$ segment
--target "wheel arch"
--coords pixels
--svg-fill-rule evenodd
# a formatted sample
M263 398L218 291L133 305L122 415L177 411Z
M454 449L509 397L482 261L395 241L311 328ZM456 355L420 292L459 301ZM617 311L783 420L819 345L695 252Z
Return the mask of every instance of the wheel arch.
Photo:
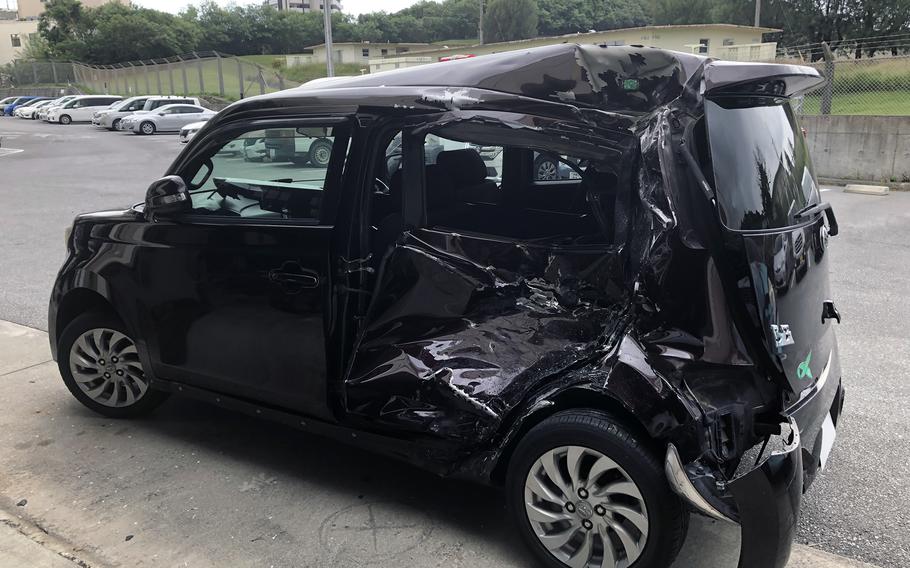
M606 391L600 391L584 386L577 386L560 391L552 396L535 403L529 413L516 419L506 427L503 437L504 442L490 474L490 480L496 485L502 485L505 480L510 460L521 439L536 426L557 413L570 410L590 410L606 413L634 432L640 439L655 451L659 449L659 442L649 431L643 420L613 394Z
M114 316L122 320L111 302L100 293L89 288L80 287L70 290L59 300L55 321L56 336L55 341L59 341L59 337L70 322L83 313L98 312Z

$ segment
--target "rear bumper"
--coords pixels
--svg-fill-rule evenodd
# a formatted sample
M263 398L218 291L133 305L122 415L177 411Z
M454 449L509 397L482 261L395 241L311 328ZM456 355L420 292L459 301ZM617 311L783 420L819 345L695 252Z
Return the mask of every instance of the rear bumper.
M842 411L844 395L839 378L826 384L800 401L780 423L781 434L770 436L766 451L759 451L760 461L748 452L744 456L740 468L731 481L723 480L719 473L713 473L698 460L683 466L674 445L669 446L665 467L671 486L692 508L704 514L740 525L742 538L739 568L783 568L787 563L795 534L802 494L823 466L833 442L833 432Z

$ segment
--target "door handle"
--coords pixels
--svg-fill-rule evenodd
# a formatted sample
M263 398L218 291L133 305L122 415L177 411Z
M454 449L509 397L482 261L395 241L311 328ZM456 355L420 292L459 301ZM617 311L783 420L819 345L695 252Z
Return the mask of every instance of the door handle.
M269 280L275 282L295 284L305 287L310 287L314 288L318 286L318 278L313 275L285 272L274 269L269 272Z
M287 261L279 268L269 270L267 274L268 280L279 284L287 288L292 288L298 291L303 288L316 288L319 284L319 279L317 275L310 271L305 269L298 263L294 261Z

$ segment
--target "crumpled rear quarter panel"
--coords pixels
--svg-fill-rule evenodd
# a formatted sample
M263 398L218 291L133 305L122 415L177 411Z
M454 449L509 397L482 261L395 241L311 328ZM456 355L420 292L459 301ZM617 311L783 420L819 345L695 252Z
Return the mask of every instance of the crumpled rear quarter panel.
M627 302L619 280L621 272L619 249L604 245L561 247L555 244L536 245L427 230L413 231L387 256L351 373L344 386L348 413L405 432L442 437L456 442L463 450L487 438L497 429L505 415L545 381L589 357L598 348L598 342Z

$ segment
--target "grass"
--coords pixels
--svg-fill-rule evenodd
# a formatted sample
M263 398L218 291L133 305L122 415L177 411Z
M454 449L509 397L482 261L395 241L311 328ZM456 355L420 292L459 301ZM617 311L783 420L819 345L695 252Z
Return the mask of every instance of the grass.
M309 64L280 69L279 72L289 79L301 83L314 79L321 78L326 76L326 66L323 62L316 64ZM335 64L334 69L336 76L356 76L361 74L361 69L368 68L367 66L359 64L352 64Z
M890 116L910 116L910 92L905 91L868 91L859 93L841 94L835 94L832 99L831 115L867 115ZM807 115L820 115L821 95L815 94L805 97L801 113Z

